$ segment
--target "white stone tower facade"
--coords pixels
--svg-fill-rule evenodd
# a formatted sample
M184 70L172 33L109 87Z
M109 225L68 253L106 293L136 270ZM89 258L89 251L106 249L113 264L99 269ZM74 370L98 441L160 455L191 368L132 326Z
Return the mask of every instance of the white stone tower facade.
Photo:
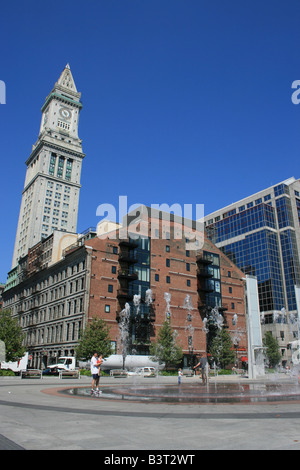
M79 113L82 107L80 100L81 94L77 90L69 65L67 64L53 89L47 97L41 110L42 116L39 136L26 163L27 167L25 182L23 191L13 257L12 268L16 266L19 258L25 256L30 248L42 239L47 237L55 230L77 232L77 222L82 161L85 155L82 150L82 142L78 136Z

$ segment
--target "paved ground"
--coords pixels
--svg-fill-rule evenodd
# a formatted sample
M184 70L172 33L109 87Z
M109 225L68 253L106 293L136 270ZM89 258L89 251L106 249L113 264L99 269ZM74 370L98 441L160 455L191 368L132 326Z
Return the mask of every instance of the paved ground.
M190 453L199 450L300 450L300 409L299 402L282 403L232 404L192 404L142 403L85 398L75 398L57 393L58 389L73 387L90 387L90 378L83 377L79 380L48 377L42 379L27 379L0 377L0 450L104 450L103 458L115 455L130 455L130 451L144 451L145 456L163 451L173 455ZM128 384L132 378L120 379L106 377L101 379L103 388L117 384ZM159 378L175 386L177 378ZM145 383L149 385L149 379L144 378ZM199 380L193 378L184 380Z

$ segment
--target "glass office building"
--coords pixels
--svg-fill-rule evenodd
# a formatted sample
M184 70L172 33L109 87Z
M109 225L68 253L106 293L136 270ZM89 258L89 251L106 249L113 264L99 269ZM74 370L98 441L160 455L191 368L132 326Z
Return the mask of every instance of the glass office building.
M295 293L295 285L300 283L300 264L299 260L300 248L300 180L291 178L215 212L205 217L205 225L208 236L244 273L256 276L258 281L260 308L266 323L272 323L274 318L274 312L281 312L284 307L287 314L297 312Z

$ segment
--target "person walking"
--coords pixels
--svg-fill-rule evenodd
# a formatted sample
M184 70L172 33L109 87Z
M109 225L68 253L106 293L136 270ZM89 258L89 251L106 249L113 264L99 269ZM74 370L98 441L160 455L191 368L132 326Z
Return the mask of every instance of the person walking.
M199 362L192 368L195 369L198 367L200 367L202 379L202 383L205 384L207 383L208 379L207 368L208 370L208 364L207 359L205 355L202 354L201 353Z
M91 359L91 370L92 378L91 389L91 393L92 395L95 391L94 388L96 385L96 389L98 389L99 382L100 378L99 371L100 365L98 365L98 353L96 352L95 351Z
M98 379L96 381L96 389L95 393L99 395L100 394L103 392L99 389L99 385L101 374L101 365L103 362L103 357L101 353L98 357L96 365L98 369Z

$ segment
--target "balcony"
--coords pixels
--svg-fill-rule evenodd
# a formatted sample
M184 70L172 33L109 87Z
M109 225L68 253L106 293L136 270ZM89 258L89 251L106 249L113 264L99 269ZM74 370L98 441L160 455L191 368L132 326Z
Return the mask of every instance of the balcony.
M202 265L208 265L212 264L212 260L207 259L203 258L203 255L200 255L196 257L196 260L197 264Z
M119 246L122 247L127 247L133 249L133 248L137 248L139 245L140 244L136 241L131 239L127 239L125 240L120 240L119 242Z
M199 294L199 295L203 293L210 293L214 292L214 289L208 288L210 287L202 286L200 287L198 287L197 290Z
M133 293L131 292L128 291L130 290L123 288L121 288L117 290L117 298L119 299L132 300L133 298Z
M128 251L124 252L121 251L119 254L119 262L132 263L136 263L138 262L137 255L136 253L132 251Z
M208 272L207 270L202 268L198 268L196 272L198 277L203 278L204 278L208 279L213 277L213 274Z
M118 279L125 279L129 281L137 280L138 278L138 274L134 272L130 272L129 270L123 269L118 271Z

